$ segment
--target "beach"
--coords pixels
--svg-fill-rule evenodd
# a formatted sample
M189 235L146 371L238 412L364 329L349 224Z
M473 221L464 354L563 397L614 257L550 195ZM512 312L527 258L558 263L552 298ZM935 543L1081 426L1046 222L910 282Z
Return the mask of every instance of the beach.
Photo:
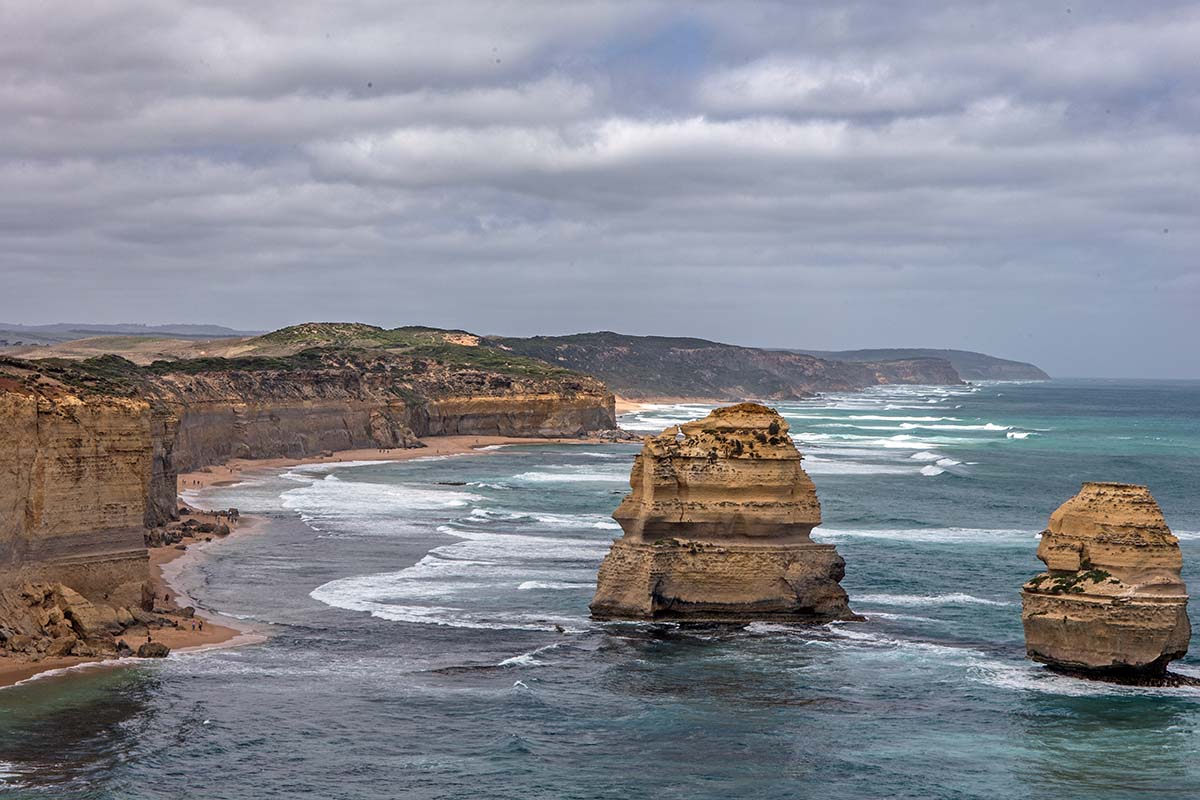
M149 582L157 598L162 598L178 626L148 629L140 626L130 627L122 636L134 650L149 638L170 647L173 654L220 647L241 646L261 642L266 635L252 627L207 610L197 609L192 617L183 616L182 610L196 605L181 582L183 570L192 560L204 557L204 552L225 539L211 534L184 536L180 543L148 548ZM602 440L586 438L557 439L522 437L454 435L426 438L421 448L364 448L336 451L331 454L297 458L237 459L178 475L179 507L192 508L182 497L184 491L235 485L248 475L312 464L376 461L399 461L492 452L504 446L528 444L607 444ZM85 666L126 665L129 659L98 659L90 657L66 656L45 658L35 661L26 658L8 657L0 659L0 689L46 673ZM234 520L227 520L233 537L252 535L260 520L246 515ZM194 519L200 522L217 522L217 517L208 509L192 509L193 513L182 515L181 520Z

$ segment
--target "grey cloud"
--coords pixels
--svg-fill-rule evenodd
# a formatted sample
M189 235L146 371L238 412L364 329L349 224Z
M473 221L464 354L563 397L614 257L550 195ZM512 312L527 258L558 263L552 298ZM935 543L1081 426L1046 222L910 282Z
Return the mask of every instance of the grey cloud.
M1200 375L1196 353L1182 341L1200 303L1198 265L1200 66L1193 55L1200 15L1193 4L1071 3L937 4L649 3L499 3L100 3L63 15L31 1L3 8L0 80L0 320L203 321L264 328L314 318L438 324L506 334L599 329L695 335L777 346L964 346L1037 361L1056 373Z

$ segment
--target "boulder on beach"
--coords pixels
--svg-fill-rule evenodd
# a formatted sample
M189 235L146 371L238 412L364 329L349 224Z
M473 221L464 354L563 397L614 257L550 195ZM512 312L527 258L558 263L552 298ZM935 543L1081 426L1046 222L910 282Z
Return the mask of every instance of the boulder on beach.
M138 648L136 654L140 658L164 658L168 656L171 648L160 642L151 641L142 643Z

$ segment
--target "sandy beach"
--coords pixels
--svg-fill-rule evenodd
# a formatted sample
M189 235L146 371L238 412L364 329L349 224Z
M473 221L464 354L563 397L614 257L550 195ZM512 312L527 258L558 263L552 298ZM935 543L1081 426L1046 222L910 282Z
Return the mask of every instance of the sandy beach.
M172 610L164 615L174 620L177 626L149 629L143 626L129 627L118 637L135 649L146 641L160 642L171 648L172 653L192 651L222 646L235 646L262 641L264 637L248 627L230 621L226 624L217 623L212 616L197 612L191 617L184 616L183 609L194 604L191 598L182 592L176 582L188 558L200 558L196 544L221 541L211 536L184 537L181 543L187 550L172 545L148 549L150 573L149 582L161 608ZM37 661L12 657L0 659L0 688L13 685L42 674L85 665L97 667L127 665L128 659L97 659L89 657L66 656L43 658ZM244 518L231 526L233 535L244 535L252 530L257 520ZM193 516L200 521L209 515L198 514Z
M691 404L721 406L730 404L735 401L730 400L674 397L657 397L637 399L630 399L616 396L616 413L619 415L638 412L658 406L680 404L686 403Z
M608 444L605 440L586 438L530 438L495 436L437 436L422 440L426 446L421 448L357 449L337 451L327 456L314 456L299 458L248 459L233 459L221 465L212 466L179 475L180 492L236 483L244 472L280 469L305 464L334 463L348 461L399 461L449 455L461 455L506 445L533 444Z

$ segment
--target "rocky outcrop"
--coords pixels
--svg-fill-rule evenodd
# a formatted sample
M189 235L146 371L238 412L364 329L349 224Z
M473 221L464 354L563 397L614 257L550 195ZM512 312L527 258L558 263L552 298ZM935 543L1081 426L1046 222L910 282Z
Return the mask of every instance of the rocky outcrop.
M1177 540L1168 527L1158 505L1146 487L1115 483L1085 483L1080 492L1054 511L1038 549L1038 557L1048 569L1025 584L1022 593L1024 625L1028 657L1060 669L1116 678L1133 675L1162 675L1168 663L1186 654L1190 637L1186 587L1181 578L1182 557Z
M624 531L602 563L591 611L597 618L680 619L727 621L762 619L817 621L854 618L839 582L844 575L844 562L833 545L813 543L809 533L820 521L820 505L812 482L801 466L801 457L790 437L786 421L772 409L749 403L714 410L708 417L647 437L631 471L631 491L613 514Z
M32 583L0 587L0 655L13 655L36 659L63 656L101 657L118 655L122 645L115 637L129 627L139 624L138 619L148 617L136 604L133 608L93 602L62 583Z

